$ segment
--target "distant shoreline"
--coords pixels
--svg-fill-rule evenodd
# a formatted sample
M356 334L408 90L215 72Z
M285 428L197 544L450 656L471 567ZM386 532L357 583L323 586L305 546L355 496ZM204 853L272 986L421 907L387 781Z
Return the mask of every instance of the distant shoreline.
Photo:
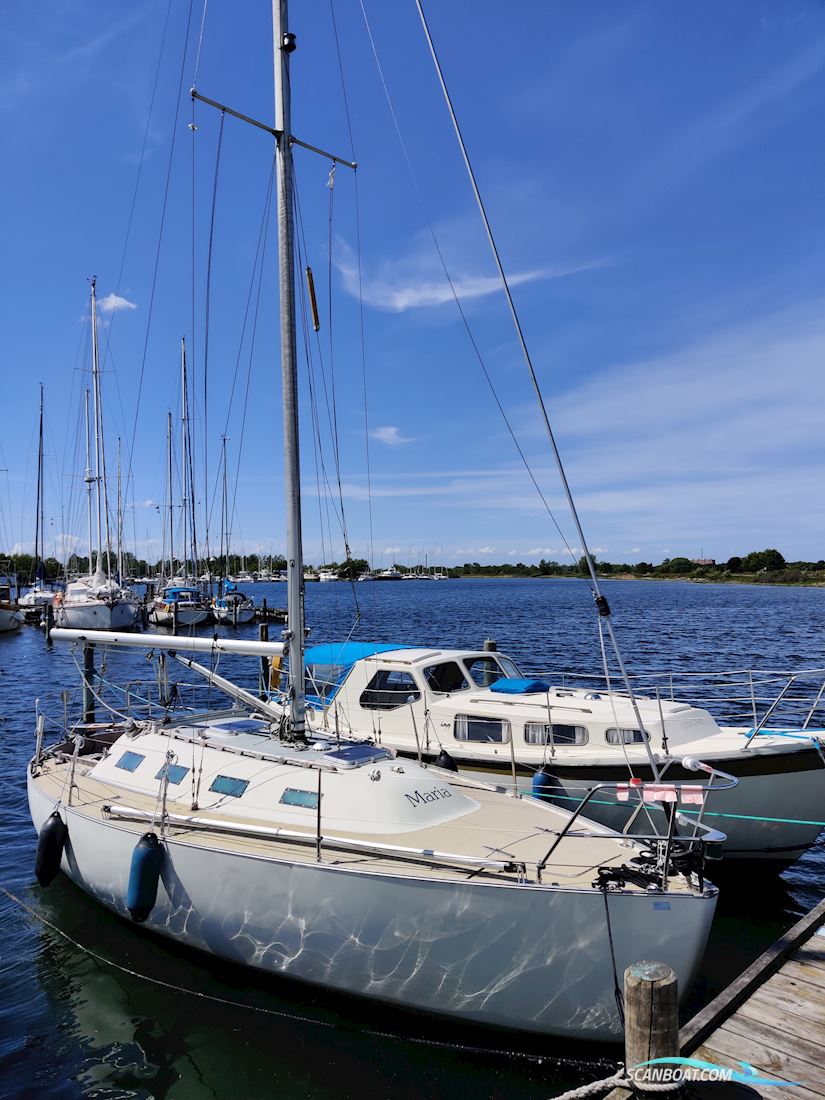
M825 580L819 579L808 581L795 580L783 581L773 578L769 581L759 581L756 575L748 575L720 577L706 576L701 577L638 575L632 573L610 574L597 574L598 580L603 581L665 582L707 585L714 584L747 585L758 587L792 587L825 588ZM502 573L498 574L478 573L462 573L452 579L508 580L523 581L528 580L578 582L589 582L589 578L584 576L576 577L557 575Z

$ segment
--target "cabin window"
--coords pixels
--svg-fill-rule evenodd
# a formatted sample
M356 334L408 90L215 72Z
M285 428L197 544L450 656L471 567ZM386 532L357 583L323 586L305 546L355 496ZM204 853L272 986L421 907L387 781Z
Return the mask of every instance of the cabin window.
M457 740L484 743L505 743L510 741L510 723L506 720L484 717L464 715L456 715L454 729L454 735Z
M459 664L454 661L450 661L425 668L424 673L427 684L431 691L437 694L446 694L466 689L470 686L465 677Z
M146 757L144 755L131 751L127 751L122 754L114 766L129 772L134 772Z
M551 724L526 722L524 729L524 739L526 744L535 745L544 745L549 744L582 746L588 743L588 730L583 726L555 723Z
M612 728L605 731L605 738L607 743L613 745L618 745L643 744L646 739L649 740L649 735L646 731L642 731L637 729L620 729Z
M232 797L241 797L246 790L249 784L248 780L222 775L218 775L213 781L209 788L210 791L224 795L228 795Z
M412 675L406 671L391 669L382 669L375 673L362 693L359 701L362 708L386 711L406 705L411 700L420 700L420 692Z
M506 677L518 679L522 677L522 673L512 659L503 655L499 655L498 660L503 670Z
M166 773L170 784L179 784L189 771L189 767L176 764L164 764L155 776L156 780L161 780Z
M495 658L487 656L465 659L464 664L472 680L480 687L488 687L504 676L501 666Z
M279 802L286 805L312 809L317 809L318 805L318 793L314 791L286 788L280 797Z

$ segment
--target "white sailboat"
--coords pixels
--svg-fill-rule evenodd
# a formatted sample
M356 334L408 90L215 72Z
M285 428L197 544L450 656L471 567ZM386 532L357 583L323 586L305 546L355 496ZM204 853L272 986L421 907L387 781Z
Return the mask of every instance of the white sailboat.
M718 893L672 840L651 839L644 848L578 816L452 773L404 760L371 743L318 735L307 729L304 672L304 622L298 426L289 63L296 39L288 29L286 0L274 4L278 210L289 627L284 644L186 637L99 635L57 630L54 639L169 649L233 698L240 710L183 715L158 725L154 720L79 727L74 738L35 754L28 773L29 806L39 838L37 872L44 884L60 869L100 903L164 936L225 959L321 986L472 1022L594 1040L616 1039L621 1027L615 992L616 976L633 960L654 957L674 967L686 992L703 953ZM290 675L284 712L190 661L188 653L288 656ZM728 782L712 775L709 786Z
M195 575L197 569L196 556L190 543L190 531L194 532L194 520L190 523L190 506L194 515L194 488L190 474L190 444L188 402L188 385L185 341L181 340L181 458L180 477L181 491L182 549L181 574L175 576L172 436L171 412L167 416L167 456L169 539L169 580L150 604L147 618L152 625L167 627L192 627L208 623L212 619L209 603Z
M57 591L46 579L44 561L45 526L43 465L44 455L44 386L40 384L39 426L34 553L34 567L31 587L20 597L18 604L28 621L38 620L44 608L53 604Z
M93 465L90 452L89 395L86 390L86 467L85 480L88 498L89 575L68 581L63 594L54 598L55 622L62 627L76 629L127 630L135 626L139 608L138 600L131 591L120 584L113 574L107 491L106 486L102 398L101 394L97 324L96 279L91 280L92 374L94 425L92 436L94 449ZM93 513L96 519L96 541L93 542Z
M221 576L217 593L211 602L212 615L218 623L235 626L248 624L254 620L256 612L252 598L238 589L235 581L227 577ZM220 557L223 572L229 557L230 537L229 533L228 480L226 442L225 436L222 440L222 455L223 479L221 505L221 536Z

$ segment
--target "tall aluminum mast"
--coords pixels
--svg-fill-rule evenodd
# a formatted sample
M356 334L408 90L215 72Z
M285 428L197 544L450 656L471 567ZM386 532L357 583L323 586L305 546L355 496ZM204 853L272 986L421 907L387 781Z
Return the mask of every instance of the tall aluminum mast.
M89 576L93 575L94 571L93 560L93 520L92 487L95 480L91 465L90 418L90 410L89 406L90 394L87 386L84 397L85 423L85 450L86 458L84 482L86 486L87 496L88 542L89 566Z
M273 37L275 104L275 128L280 134L277 146L277 194L283 430L285 463L286 533L288 597L288 628L285 635L289 663L290 725L293 736L303 737L305 728L304 665L304 593L301 516L297 361L293 241L293 175L292 166L289 58L295 47L295 36L288 31L288 0L273 0Z
M175 574L174 565L174 515L173 492L173 461L172 438L172 413L168 410L167 417L167 453L168 475L168 513L169 535L169 573L168 578L170 583Z
M96 512L98 567L102 567L103 538L102 534L103 512L101 497L102 469L100 427L101 423L101 405L97 324L96 289L96 279L92 277L91 284L92 360L93 383L92 387L94 422L94 478L96 485ZM90 575L94 572L90 566Z
M188 394L185 347L185 338L181 338L181 392L182 396L181 434L182 438L181 451L181 498L183 543L182 566L183 583L187 583L188 577L188 549L189 549L187 520L188 516L188 498L187 494L188 478L187 470L188 452Z

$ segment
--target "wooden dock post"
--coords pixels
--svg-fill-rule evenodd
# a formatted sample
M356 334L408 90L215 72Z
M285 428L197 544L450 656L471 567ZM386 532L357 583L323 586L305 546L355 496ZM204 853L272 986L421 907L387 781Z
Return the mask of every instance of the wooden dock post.
M642 961L627 967L624 977L625 1041L625 1065L629 1073L636 1066L654 1059L679 1056L678 984L676 975L670 967L663 963ZM645 1092L646 1082L643 1076L633 1082L637 1090ZM659 1079L652 1075L649 1082L658 1091Z
M52 644L51 632L54 626L54 611L51 603L47 602L43 609L43 615L45 630L45 639L48 645Z
M179 621L178 606L177 602L173 600L172 605L172 632L174 636L177 636L179 632Z
M93 681L95 672L94 663L94 647L88 643L83 645L83 677L82 700L83 723L89 725L95 723L95 700L93 690Z
M262 696L269 692L269 659L263 655L260 659L260 692ZM262 622L259 626L259 640L265 642L269 640L269 631L267 622ZM264 608L266 603L264 599Z

